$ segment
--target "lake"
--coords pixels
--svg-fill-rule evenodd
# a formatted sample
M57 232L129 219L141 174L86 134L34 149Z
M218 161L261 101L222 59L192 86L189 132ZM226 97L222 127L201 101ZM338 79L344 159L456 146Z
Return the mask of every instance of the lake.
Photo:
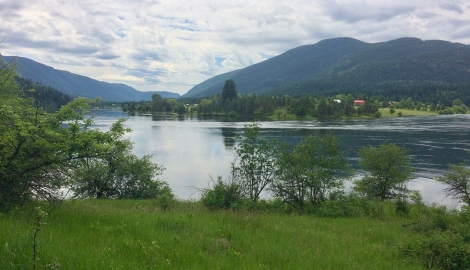
M384 142L391 142L408 149L408 153L412 158L412 165L414 169L414 179L408 184L408 188L419 190L427 203L436 203L453 208L457 207L458 203L445 195L442 191L445 186L435 181L435 177L443 174L447 169L449 164L468 163L470 147L470 115L443 115L441 116L429 116L356 120L340 120L324 122L314 121L284 121L260 122L263 136L273 137L294 143L306 135L325 134L331 132L340 139L342 149L347 152L349 163L358 171L358 160L357 151L362 147L369 145L377 146ZM134 131L127 135L134 144L134 153L139 156L152 155L152 161L164 166L165 170L160 179L168 182L176 196L181 199L198 199L197 188L207 187L211 179L215 179L219 175L225 178L230 175L230 165L234 160L234 147L236 143L236 134L243 133L245 122L231 122L221 118L209 118L139 115L131 116L119 110L93 110L95 127L105 130L119 118L127 118L126 125ZM356 177L360 177L361 172L357 171ZM347 190L352 183L347 183Z

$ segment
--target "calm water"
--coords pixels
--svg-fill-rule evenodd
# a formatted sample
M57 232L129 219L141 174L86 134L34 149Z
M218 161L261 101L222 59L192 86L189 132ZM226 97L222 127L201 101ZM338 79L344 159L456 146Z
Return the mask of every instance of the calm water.
M414 180L409 183L409 188L420 190L426 202L433 202L455 208L458 204L442 193L443 185L433 180L437 176L442 174L449 165L468 161L470 148L470 115L450 115L452 116L413 117L386 119L339 121L329 122L307 121L283 122L262 122L263 134L268 137L276 137L293 143L299 141L303 136L311 134L326 134L331 131L340 138L343 150L348 152L348 160L357 170L357 150L363 146L372 145L377 146L384 142L391 142L407 148L411 156L414 169ZM160 116L130 116L118 110L100 110L94 111L96 127L105 130L119 118L128 118L126 125L134 131L127 136L135 143L134 153L140 156L149 154L153 156L152 160L166 168L161 178L169 183L175 194L181 199L197 198L196 188L206 187L211 179L219 176L228 177L230 170L230 164L234 159L235 138L237 133L243 133L244 122L227 122L222 119L213 119L183 118Z

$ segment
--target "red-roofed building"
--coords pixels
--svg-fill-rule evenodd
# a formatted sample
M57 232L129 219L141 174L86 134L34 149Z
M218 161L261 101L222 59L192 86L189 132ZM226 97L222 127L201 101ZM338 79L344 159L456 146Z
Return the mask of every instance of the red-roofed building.
M365 104L365 101L363 100L354 100L354 106L361 106Z

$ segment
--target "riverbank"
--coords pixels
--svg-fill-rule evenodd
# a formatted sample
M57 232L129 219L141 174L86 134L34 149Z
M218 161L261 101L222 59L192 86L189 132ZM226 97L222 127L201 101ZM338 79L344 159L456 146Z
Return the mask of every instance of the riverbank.
M434 116L440 115L436 112L424 111L416 110L396 109L393 114L391 113L389 108L380 108L379 111L381 113L381 117L403 117L422 116L429 116L436 115Z
M296 215L267 211L209 211L195 202L185 203L179 202L167 211L161 210L155 201L87 200L72 200L64 203L53 210L40 226L36 239L38 269L43 269L48 265L60 265L62 269L339 269L423 269L420 264L402 258L395 247L396 243L411 236L414 232L401 225L413 222L413 218L394 214L394 209L386 206L383 217L323 218L306 215ZM15 213L0 215L1 269L31 269L33 249L32 239L36 225L34 210L23 210ZM51 210L44 206L43 210Z
M302 117L297 116L291 113L287 113L287 109L276 109L274 113L270 115L266 115L262 117L262 120L273 121L292 121L299 120L304 121L317 120L319 119L310 115L306 115ZM436 112L424 111L417 110L397 109L392 115L389 108L380 108L379 111L382 117L386 118L393 117L402 117L423 116L427 116L440 115ZM226 117L235 121L241 121L239 120L250 121L254 121L257 117L252 117L240 119L239 115L231 117L216 113L209 116L205 115L201 116L194 113L188 117ZM176 113L172 112L165 112L161 113L152 114L148 113L142 113L138 115L146 116L144 115L150 116L154 115L180 117L187 117L189 115L180 116ZM376 118L374 115L370 116L363 115L361 116L346 117L344 116L340 119L372 119ZM128 113L131 115L136 115L135 113Z

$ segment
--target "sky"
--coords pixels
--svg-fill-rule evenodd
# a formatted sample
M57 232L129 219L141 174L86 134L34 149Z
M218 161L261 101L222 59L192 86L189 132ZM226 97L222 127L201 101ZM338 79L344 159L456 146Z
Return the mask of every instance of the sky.
M322 40L337 37L350 37L369 43L383 42L403 37L415 37L425 40L435 39L470 44L470 0L449 0L445 1L429 0L350 0L346 1L330 0L293 0L285 1L261 0L104 0L0 0L0 51L1 55L26 57L55 68L113 83L123 83L142 91L169 91L183 95L194 86L216 75L242 68L265 60L301 45L314 44Z

